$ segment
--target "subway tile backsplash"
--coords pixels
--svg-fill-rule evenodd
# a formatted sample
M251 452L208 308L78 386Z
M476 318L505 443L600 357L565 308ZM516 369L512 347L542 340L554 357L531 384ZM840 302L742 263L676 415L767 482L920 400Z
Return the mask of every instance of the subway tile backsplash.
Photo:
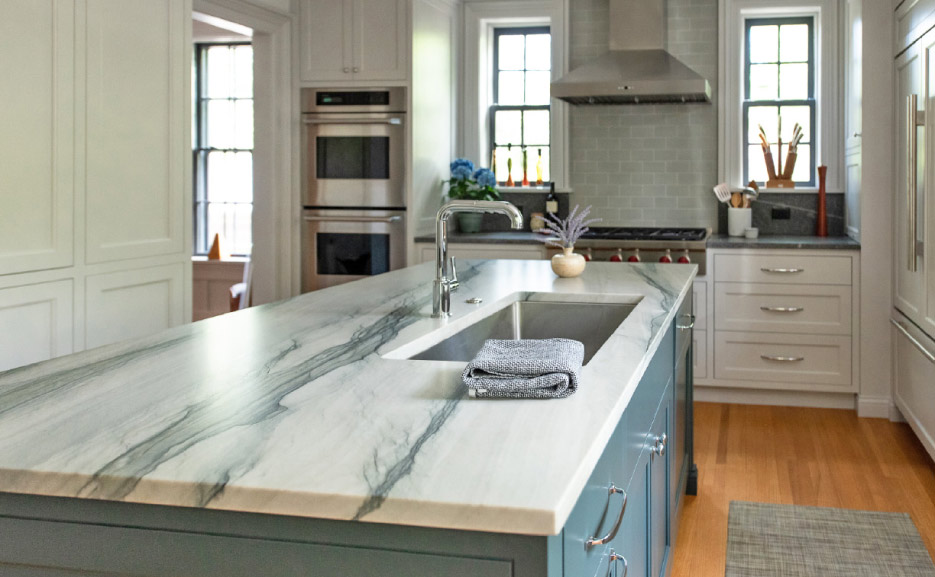
M717 182L717 112L716 105L718 0L668 0L668 47L670 52L708 80L712 87L712 104L570 106L570 164L571 204L594 205L593 215L603 218L602 226L655 226L718 227L718 206L711 189ZM573 68L608 51L609 0L570 0L570 67Z

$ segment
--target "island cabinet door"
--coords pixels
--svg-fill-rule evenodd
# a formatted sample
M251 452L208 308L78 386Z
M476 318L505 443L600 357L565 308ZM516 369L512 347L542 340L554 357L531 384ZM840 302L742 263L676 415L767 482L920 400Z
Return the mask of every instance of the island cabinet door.
M671 388L669 388L657 412L649 439L650 471L650 480L649 517L650 527L649 536L652 573L650 577L665 577L669 557L671 538L670 482L672 454L667 448L668 440L671 436Z
M625 510L627 500L624 490L627 481L621 478L619 460L621 455L619 437L616 432L609 442L582 492L563 529L563 573L565 577L582 576L603 576L608 564L608 543L619 528L620 518Z
M0 575L22 577L84 577L93 576L122 577L360 577L374 575L417 577L513 577L513 563L508 559L493 559L432 554L367 547L341 546L268 539L235 537L123 527L4 518L0 519Z

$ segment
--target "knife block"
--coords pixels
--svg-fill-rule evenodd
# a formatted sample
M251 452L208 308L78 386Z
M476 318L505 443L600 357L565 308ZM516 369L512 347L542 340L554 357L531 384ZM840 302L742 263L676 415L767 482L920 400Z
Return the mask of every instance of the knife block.
M767 181L766 186L768 188L777 188L794 189L795 187L794 181L790 179L771 179Z

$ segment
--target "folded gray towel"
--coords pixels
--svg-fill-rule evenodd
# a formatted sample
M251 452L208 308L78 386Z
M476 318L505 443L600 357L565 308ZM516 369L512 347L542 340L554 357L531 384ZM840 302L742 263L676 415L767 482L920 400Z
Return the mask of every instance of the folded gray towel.
M476 356L464 369L462 379L472 395L479 398L491 397L512 398L564 398L574 393L578 385L578 374L583 364L584 344L573 340L556 338L552 339L501 340L488 339Z

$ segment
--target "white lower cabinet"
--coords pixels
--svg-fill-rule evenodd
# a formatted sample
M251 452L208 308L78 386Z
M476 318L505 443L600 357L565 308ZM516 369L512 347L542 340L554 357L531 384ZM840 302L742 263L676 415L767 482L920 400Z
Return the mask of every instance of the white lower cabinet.
M935 459L935 340L930 339L909 321L899 318L894 321L894 400L897 407L909 423L930 455Z
M91 348L155 333L186 322L182 315L185 291L184 284L185 275L182 263L135 270L89 276L86 281L87 318L86 333L86 347Z
M699 385L739 389L754 389L794 393L857 393L859 384L854 347L860 342L855 333L859 325L858 294L859 252L851 250L709 249L709 275L712 279L713 328L696 332L696 378ZM706 345L698 341L706 338L714 350L704 360L700 359Z
M0 371L48 359L73 352L73 283L71 279L0 289L0 327L5 327L0 333Z

